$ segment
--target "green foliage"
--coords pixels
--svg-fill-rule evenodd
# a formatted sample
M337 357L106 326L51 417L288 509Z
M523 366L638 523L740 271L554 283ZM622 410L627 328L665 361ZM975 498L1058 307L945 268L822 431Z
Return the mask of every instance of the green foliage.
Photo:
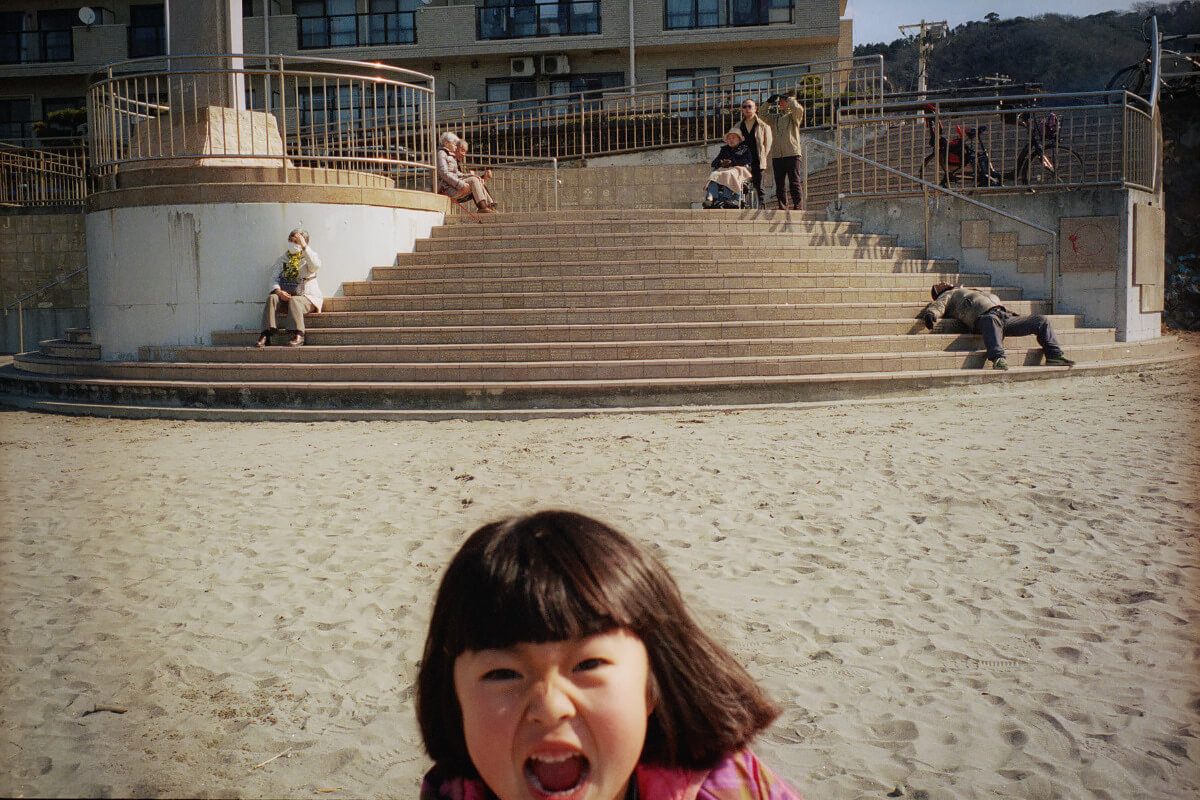
M46 119L34 122L33 127L35 135L42 138L68 137L77 135L87 121L87 108L66 108L51 112Z

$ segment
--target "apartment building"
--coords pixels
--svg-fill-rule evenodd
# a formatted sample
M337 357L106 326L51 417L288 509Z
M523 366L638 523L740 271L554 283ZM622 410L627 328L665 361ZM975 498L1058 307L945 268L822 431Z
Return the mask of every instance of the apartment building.
M559 92L598 91L629 84L668 81L673 88L694 87L728 72L755 71L765 78L786 76L781 66L851 56L851 22L843 18L845 0L242 0L243 51L385 63L434 74L439 100L457 105L471 102L512 101ZM0 9L0 140L34 137L36 124L54 111L82 106L91 74L108 63L166 54L168 19L164 3L108 0L104 6L84 6L64 0L6 0Z

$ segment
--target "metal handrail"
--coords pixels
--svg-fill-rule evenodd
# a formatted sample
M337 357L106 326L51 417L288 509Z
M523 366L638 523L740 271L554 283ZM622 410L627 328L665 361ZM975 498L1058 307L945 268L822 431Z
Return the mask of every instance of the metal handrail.
M85 265L72 272L12 302L2 310L6 317L10 309L16 306L18 313L18 346L19 352L24 352L23 304L28 300L57 285L83 272L89 268Z
M842 156L858 160L921 185L925 190L926 198L929 190L945 194L1051 236L1050 268L1050 294L1051 314L1056 313L1057 305L1058 259L1058 232L1015 215L1002 209L983 203L968 196L864 157L858 154L840 147L808 137L802 137L801 141L803 158L809 145L814 145L828 149ZM925 223L924 246L927 257L929 253L929 209L927 199L925 204Z

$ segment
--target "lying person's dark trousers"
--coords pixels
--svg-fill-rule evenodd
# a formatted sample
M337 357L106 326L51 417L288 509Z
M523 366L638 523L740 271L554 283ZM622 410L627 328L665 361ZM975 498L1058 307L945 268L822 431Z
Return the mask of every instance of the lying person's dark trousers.
M1042 315L1017 315L1001 307L995 307L979 316L976 322L976 332L982 335L987 352L987 359L994 361L1005 356L1003 342L1004 336L1018 336L1035 335L1047 358L1061 357L1064 353L1058 343L1048 318Z

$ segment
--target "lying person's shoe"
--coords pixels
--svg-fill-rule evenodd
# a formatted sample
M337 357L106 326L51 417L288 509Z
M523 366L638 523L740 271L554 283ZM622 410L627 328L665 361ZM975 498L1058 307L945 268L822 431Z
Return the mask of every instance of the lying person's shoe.
M295 347L302 346L304 343L304 333L295 333L288 343L288 346Z
M1005 371L1009 369L1006 359L1002 357L994 360L993 365L993 370L998 370Z
M1076 363L1064 356L1060 355L1061 356L1046 357L1045 362L1045 366L1072 366Z
M269 345L270 330L263 330L255 344L255 347L260 348L264 348Z

